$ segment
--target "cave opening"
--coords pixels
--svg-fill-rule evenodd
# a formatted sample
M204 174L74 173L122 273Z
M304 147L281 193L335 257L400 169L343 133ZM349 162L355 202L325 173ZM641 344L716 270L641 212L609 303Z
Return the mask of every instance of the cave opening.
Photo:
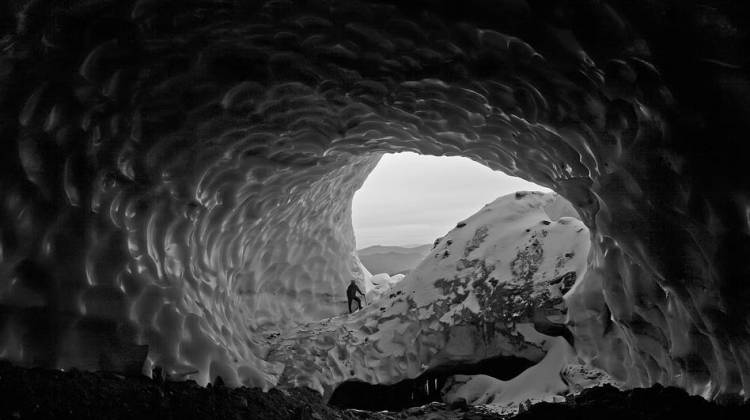
M414 379L406 379L390 385L372 384L355 380L347 381L339 385L333 392L329 400L329 404L341 408L374 411L399 411L412 407L420 406L434 402L442 402L442 389L453 375L486 375L501 380L511 380L536 363L520 357L510 356L496 356L472 363L449 363L429 369Z
M383 156L354 196L352 207L352 220L358 253L361 261L371 274L406 275L424 258L432 247L435 239L443 236L460 221L474 213L483 206L501 196L519 191L534 191L551 192L548 188L491 169L466 157L424 155L411 152L389 153Z
M524 309L522 315L511 323L524 324L525 333L512 333L517 338L531 339L561 337L574 346L572 335L565 325L565 311L562 297L584 273L589 246L589 232L570 203L547 188L493 170L468 158L427 156L410 153L384 155L353 198L352 219L361 262L373 276L367 283L382 300L373 304L387 312L389 301L398 302L402 289L407 290L412 286L396 286L408 273L424 260L429 268L431 261L451 262L448 254L460 255L456 267L459 271L483 258L497 262L483 253L470 255L490 234L484 249L502 249L507 244L521 254L535 254L537 259L531 265L544 266L539 238L559 238L567 245L577 240L583 245L574 253L561 252L554 256L554 271L541 272L535 288L555 288L554 298L545 303L547 312ZM351 377L337 384L331 391L329 402L333 406L374 411L397 411L434 402L448 401L445 394L454 375L486 376L498 381L511 381L537 364L549 349L542 344L533 358L509 356L485 342L488 352L483 360L447 357L415 376L397 381L383 381L368 374L351 372ZM406 252L419 249L420 245L426 249L407 270L397 265L403 261L376 261L386 254L401 256ZM439 226L420 238L421 231L408 229L420 221ZM519 216L529 210L517 210L537 200L541 200L537 212L530 218ZM490 322L484 325L502 336L505 327L494 321L496 314L488 315ZM471 239L459 248L458 232L467 232ZM571 271L564 261L576 258L578 267ZM482 278L474 278L474 286L489 279L489 269ZM510 255L518 261L525 258L506 253L501 258L508 264ZM538 268L532 268L523 277L528 283ZM385 294L376 278L388 280ZM489 310L503 313L509 309L501 306ZM461 330L471 320L456 321ZM414 274L419 277L425 271L421 265ZM378 320L378 312L374 312L370 319ZM560 252L561 247L551 247L552 252ZM499 212L503 216L482 216ZM404 282L426 284L421 280ZM498 239L506 233L505 241Z

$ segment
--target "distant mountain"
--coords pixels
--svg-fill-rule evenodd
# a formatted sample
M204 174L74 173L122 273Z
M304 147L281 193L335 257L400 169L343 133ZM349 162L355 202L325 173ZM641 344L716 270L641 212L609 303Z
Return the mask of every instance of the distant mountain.
M363 264L372 274L385 273L392 275L401 273L406 274L418 265L422 261L432 248L432 245L428 244L412 247L388 246L377 245L365 248L358 251L359 257Z
M389 253L407 254L412 253L420 253L426 255L430 250L432 246L431 244L424 244L426 245L402 246L390 246L376 245L364 248L357 251L360 257L364 255L382 254Z

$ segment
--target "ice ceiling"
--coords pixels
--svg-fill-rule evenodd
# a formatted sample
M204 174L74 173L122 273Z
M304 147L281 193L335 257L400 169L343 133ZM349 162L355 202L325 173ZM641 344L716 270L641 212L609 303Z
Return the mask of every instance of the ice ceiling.
M28 365L117 369L148 346L148 361L176 373L194 372L202 383L219 374L233 383L268 386L280 372L264 359L266 331L296 322L314 321L343 311L343 286L356 271L350 210L352 197L382 153L403 151L468 157L488 166L551 188L573 202L593 238L583 294L569 305L569 323L578 353L630 385L675 384L708 396L750 391L750 237L750 177L745 173L750 125L746 12L726 2L621 0L601 1L382 1L82 1L51 2L18 0L0 5L0 135L0 356Z

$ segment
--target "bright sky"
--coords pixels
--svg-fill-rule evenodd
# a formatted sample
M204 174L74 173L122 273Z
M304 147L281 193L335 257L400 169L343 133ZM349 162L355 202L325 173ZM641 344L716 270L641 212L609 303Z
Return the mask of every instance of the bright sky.
M444 235L461 220L473 214L486 204L503 195L521 190L550 191L540 186L490 169L467 158L426 156L413 153L386 154L353 198L353 221L358 250L373 245L418 245L432 243L435 239Z

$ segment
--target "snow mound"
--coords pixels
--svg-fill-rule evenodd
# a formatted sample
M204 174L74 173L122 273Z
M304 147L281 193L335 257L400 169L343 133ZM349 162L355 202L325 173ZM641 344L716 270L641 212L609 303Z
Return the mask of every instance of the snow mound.
M560 373L573 359L573 351L564 339L566 310L565 298L585 272L589 243L589 230L578 220L567 216L552 220L544 209L560 199L556 194L515 193L493 201L438 240L430 254L411 274L401 281L391 284L386 276L373 276L366 280L369 294L388 283L387 292L358 312L303 325L287 330L269 353L267 361L285 366L278 384L296 386L309 386L328 395L342 381L356 379L372 383L386 384L417 376L425 370L451 362L473 362L499 355L513 355L539 363L534 372L524 373L512 384L513 393L504 392L503 402L541 394L533 382L544 376L544 390L557 393L566 386L560 384ZM481 388L475 378L470 389Z
M406 276L403 274L398 274L391 276L386 273L381 273L364 278L366 299L370 302L377 301L387 294L392 288L394 286L403 280Z

